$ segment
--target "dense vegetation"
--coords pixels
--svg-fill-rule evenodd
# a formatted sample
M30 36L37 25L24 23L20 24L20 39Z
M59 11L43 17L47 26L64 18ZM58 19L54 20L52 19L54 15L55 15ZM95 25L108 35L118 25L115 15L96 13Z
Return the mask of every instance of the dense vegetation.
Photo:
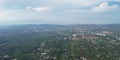
M120 58L120 38L120 34L119 30L120 25L75 25L71 26L51 25L25 25L20 26L14 26L9 28L1 29L0 30L0 60L16 60L14 59L21 60L119 60ZM102 31L109 31L113 33L105 36L97 36L92 33L99 33ZM72 40L73 37L72 34L77 34L84 34L81 36L85 36L86 38L80 38L76 40ZM91 39L86 37L87 36L93 36L98 37L95 39ZM85 32L80 32L80 31L84 31Z

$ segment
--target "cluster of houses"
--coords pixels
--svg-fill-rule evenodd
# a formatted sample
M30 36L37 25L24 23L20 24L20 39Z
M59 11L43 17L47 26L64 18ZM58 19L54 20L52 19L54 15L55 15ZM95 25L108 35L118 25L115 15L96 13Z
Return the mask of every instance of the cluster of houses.
M13 59L8 55L3 55L5 56L0 56L0 60L16 60L18 59Z
M73 34L72 36L72 40L76 40L83 39L97 39L97 37L96 36L92 36L88 35L89 36L81 35Z
M73 34L69 37L65 37L64 40L68 40L67 39L71 40L75 40L84 39L88 39L92 40L93 39L97 39L99 35L100 36L103 36L104 37L108 35L112 34L112 32L107 31L103 31L98 33L92 32L87 33L89 32L85 33L87 32L82 32Z

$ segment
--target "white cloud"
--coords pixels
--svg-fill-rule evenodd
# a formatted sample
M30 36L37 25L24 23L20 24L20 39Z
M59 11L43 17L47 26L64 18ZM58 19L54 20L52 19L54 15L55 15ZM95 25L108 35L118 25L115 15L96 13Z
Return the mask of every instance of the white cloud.
M95 1L91 0L51 0L54 2L58 4L64 5L68 5L66 4L73 6L86 7L94 5L102 1L98 0L93 0Z
M10 20L8 20L8 19L12 20L14 17L13 18L11 14L8 14L11 12L7 12L4 10L0 10L0 23L2 23Z
M9 5L13 5L13 7L16 6L16 5L21 7L21 4L26 6L36 6L40 5L45 6L43 5L55 6L59 7L60 6L67 6L65 5L72 7L77 7L75 6L80 7L88 7L93 6L102 2L108 2L115 1L119 1L120 3L120 0L28 0L30 1L26 0L18 0L20 1L16 0L10 0L12 1L6 0L0 0L0 6L4 6L5 5L6 7L7 3L9 8ZM15 4L15 5L14 6L14 4ZM32 8L33 8L34 7L32 7Z
M104 2L110 2L115 1L120 2L120 0L52 0L50 2L54 3L53 4L57 3L55 4L63 5L67 5L75 7L77 6L78 7L90 7L98 4Z
M28 10L31 12L35 12L39 13L48 11L52 8L44 6L43 6L41 7L37 7L35 8L31 7L27 7L27 11Z
M33 8L33 7L27 7L27 9L20 9L20 10L6 10L6 9L2 9L2 8L0 8L0 25L1 23L14 23L14 22L21 22L24 21L25 22L27 20L28 21L28 20L35 20L35 21L44 19L47 15L46 13L45 14L36 14L36 13L42 13L42 12L46 12L49 11L51 9L50 7L46 7L44 6L44 7L37 7L37 8ZM30 10L28 11L28 10ZM29 12L29 11L31 11Z
M40 20L43 19L39 17L41 16L37 14L32 14L25 10L6 10L2 9L4 10L0 10L0 24L5 23L23 23L30 22L30 24L32 20L32 22L35 21L36 22L38 20L42 21ZM29 21L28 22L28 20L29 20Z
M79 15L77 16L78 15L73 16L73 15L66 12L71 9L73 9L69 12L76 13L80 13L82 17L84 14L82 14L83 13L87 13L85 15L86 15L90 13L103 12L112 11L118 8L118 6L116 5L109 5L108 1L109 2L114 1L119 1L120 3L120 0L29 0L31 1L23 0L18 0L20 1L14 0L10 0L12 1L6 0L0 0L0 8L5 9L7 10L0 10L0 23L5 22L5 23L8 22L14 22L18 21L17 22L21 21L24 22L24 20L27 20L27 22L31 22L28 20L40 20L40 19L44 20L48 20L48 24L51 20L53 20L57 21L57 19L61 21L65 22L62 20L67 20L68 16L70 16L68 20L72 19L73 17L73 21L74 20L80 17ZM52 11L50 11L51 10L51 6L53 10L54 7L54 10ZM32 7L34 6L39 6L37 7ZM52 12L50 13L48 13L48 11ZM61 19L59 19L57 18L61 18ZM29 6L31 7L26 7ZM86 9L81 9L84 8ZM83 17L86 18L88 17ZM62 18L60 17L64 17ZM14 11L15 10L17 11ZM23 11L20 11L21 10ZM41 14L42 13L44 14ZM75 17L76 16L78 17Z
M119 8L118 5L114 4L115 5L109 5L109 3L108 2L104 2L98 5L99 6L91 7L91 8L87 10L79 9L70 10L70 12L74 13L78 13L82 12L86 13L87 12L95 12L99 13L104 12L108 12L116 10Z
M73 9L75 10L70 10L71 13L79 13L84 12L82 13L90 12L90 10L86 10L78 9Z
M96 12L104 12L116 10L118 7L118 5L111 5L110 7L108 2L103 2L105 3L102 3L98 6L91 8L91 11Z

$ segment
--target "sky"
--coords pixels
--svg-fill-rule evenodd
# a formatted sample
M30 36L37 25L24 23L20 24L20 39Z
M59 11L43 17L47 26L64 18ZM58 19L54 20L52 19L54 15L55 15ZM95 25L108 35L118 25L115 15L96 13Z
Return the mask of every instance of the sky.
M120 23L120 0L0 0L0 24L105 24Z

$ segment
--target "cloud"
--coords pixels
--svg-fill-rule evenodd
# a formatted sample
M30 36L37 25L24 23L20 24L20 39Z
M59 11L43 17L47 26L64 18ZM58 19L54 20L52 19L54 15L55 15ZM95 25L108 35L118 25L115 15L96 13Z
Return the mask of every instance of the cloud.
M75 6L84 7L95 5L97 3L101 1L99 0L93 0L95 1L91 0L53 0L55 3L63 5L67 5L67 4L71 6Z
M97 18L96 15L98 15L93 13L110 12L113 11L115 12L111 13L108 14L111 15L110 18L107 17L106 20L108 19L109 21L111 18L115 18L115 19L112 20L114 20L120 19L119 18L118 16L116 19L116 14L119 16L119 11L115 11L113 10L116 10L120 4L120 0L28 0L30 1L26 0L18 0L20 1L14 0L10 0L12 1L6 0L0 0L0 8L5 10L1 11L3 10L0 10L0 23L5 22L3 23L10 22L19 22L17 23L21 22L25 22L26 19L26 23L29 22L27 23L32 23L33 21L37 22L39 22L35 20L46 20L43 22L53 23L57 22L60 23L59 21L61 21L61 23L68 23L72 20L72 21L76 20L78 20L76 23L79 23L79 20L85 20L87 21L91 19L91 20L95 20L99 19L100 16L106 16L108 16L103 13L102 13L103 15L98 16ZM70 12L74 13L78 13L76 14L75 15L70 13ZM95 17L96 19L93 18ZM102 20L101 17L100 19ZM74 22L70 22L72 23ZM118 3L115 3L116 2ZM116 5L117 4L119 5Z
M0 10L0 24L2 24L2 23L35 23L35 22L38 23L41 22L41 20L45 20L43 19L44 17L43 16L42 17L39 15L38 14L31 14L31 13L29 13L28 11L25 10L5 10L5 9L2 9ZM46 16L45 17L46 17ZM42 17L43 17L43 18Z
M96 12L104 12L116 10L118 7L118 5L111 5L110 7L108 2L104 2L102 3L98 6L96 6L92 8L91 7L91 11Z
M27 11L28 10L31 12L35 12L40 13L48 11L52 8L44 6L43 6L41 7L37 7L35 8L31 7L27 7Z
M64 6L68 6L66 5L73 7L90 7L98 4L104 2L116 2L114 1L119 2L120 2L120 0L51 0L50 2L53 4ZM50 0L48 0L48 1L49 1Z
M83 13L90 12L90 10L86 10L80 9L74 9L69 11L72 13L81 13L82 12Z
M36 6L47 6L45 5L49 6L62 7L66 7L64 6L69 7L88 7L96 5L102 2L106 2L104 1L108 2L115 1L119 2L118 1L120 2L120 0L28 0L30 1L26 0L18 0L20 1L16 0L10 0L12 1L6 0L0 0L0 7L12 8L10 7L15 8L25 8L26 6L30 6L31 7L32 5L32 8Z
M47 19L46 15L47 17L47 13L44 13L42 12L46 12L50 10L51 10L51 8L46 6L40 6L42 7L38 7L34 8L32 7L28 7L25 9L8 9L0 8L0 24L5 23L34 23L32 22L36 23L40 23L42 21L40 20L44 20ZM38 13L43 13L44 14L36 14Z
M9 14L11 13L7 11L7 12L4 10L0 10L0 23L2 23L10 20L8 20L9 18L11 20L12 19L15 18L11 16L13 15Z
M88 12L86 13L91 12L95 12L99 13L104 12L108 12L117 10L119 8L117 4L111 5L110 6L108 2L104 2L102 3L97 6L92 7L89 9L74 9L69 11L73 13L78 13L83 12L85 13Z

